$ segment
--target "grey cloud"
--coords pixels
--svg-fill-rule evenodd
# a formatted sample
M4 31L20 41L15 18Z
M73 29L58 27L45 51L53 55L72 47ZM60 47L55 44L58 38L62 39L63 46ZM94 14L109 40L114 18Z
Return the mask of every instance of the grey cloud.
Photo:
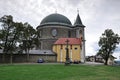
M77 6L78 5L83 1L85 0L67 0L68 4L72 5L73 6Z
M119 52L120 54L120 43L115 50L116 54L117 53Z
M91 44L91 47L93 47L94 51L98 52L99 49L98 42L95 42Z

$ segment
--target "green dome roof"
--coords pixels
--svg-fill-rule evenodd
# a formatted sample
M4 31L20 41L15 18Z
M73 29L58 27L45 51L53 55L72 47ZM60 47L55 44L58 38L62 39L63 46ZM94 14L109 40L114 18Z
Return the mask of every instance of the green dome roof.
M60 14L54 13L56 14L52 14L47 16L41 21L40 26L49 25L61 25L68 26L72 26L72 25L69 19L66 17Z

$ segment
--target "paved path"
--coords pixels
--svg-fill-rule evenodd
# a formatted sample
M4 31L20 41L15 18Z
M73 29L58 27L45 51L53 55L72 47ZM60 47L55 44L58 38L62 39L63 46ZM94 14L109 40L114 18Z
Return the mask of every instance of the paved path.
M24 65L22 64L29 65L39 65L37 64L44 65L56 65L60 64L63 65L65 63L13 63L12 65ZM84 62L86 63L74 64L77 65L105 65L103 63L91 62ZM10 65L12 64L7 63L9 64L1 64L4 65Z
M104 65L104 63L100 63L94 62L85 62L85 65Z

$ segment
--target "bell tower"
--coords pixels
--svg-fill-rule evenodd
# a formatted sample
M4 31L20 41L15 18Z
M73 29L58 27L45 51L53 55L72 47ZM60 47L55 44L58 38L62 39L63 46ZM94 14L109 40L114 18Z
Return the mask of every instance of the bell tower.
M85 60L85 33L84 29L85 27L82 23L81 19L79 15L79 14L78 12L76 19L75 24L74 22L74 27L76 31L76 38L81 38L82 40L82 49L80 54L81 56L81 62L83 62L84 64Z

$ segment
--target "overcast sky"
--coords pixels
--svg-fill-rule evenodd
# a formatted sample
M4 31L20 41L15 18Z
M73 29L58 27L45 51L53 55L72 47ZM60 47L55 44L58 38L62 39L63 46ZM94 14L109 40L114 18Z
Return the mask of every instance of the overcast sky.
M27 22L33 26L35 28L39 25L42 19L48 15L49 15L56 12L65 16L69 18L72 23L73 24L76 18L78 12L77 11L78 9L83 24L87 27L85 27L86 47L86 55L94 55L97 53L99 46L98 48L98 44L99 38L106 28L107 29L111 29L116 33L120 35L120 0L0 0L0 17L4 16L5 15L12 15L14 19L15 22ZM119 58L120 54L120 45L118 45L118 47L115 52L114 55L115 57Z

